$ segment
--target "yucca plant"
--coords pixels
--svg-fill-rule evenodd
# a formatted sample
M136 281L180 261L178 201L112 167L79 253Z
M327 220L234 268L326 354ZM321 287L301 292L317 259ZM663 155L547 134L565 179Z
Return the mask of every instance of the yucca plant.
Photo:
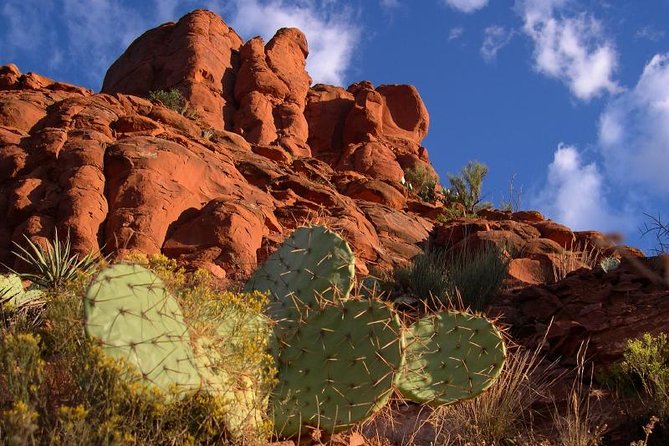
M72 254L69 231L65 240L61 242L56 230L53 241L47 241L45 247L38 245L24 235L28 249L14 242L18 250L11 252L29 266L30 272L18 273L22 278L30 280L37 286L45 289L58 290L66 283L74 279L79 271L86 273L90 273L103 258L99 253L90 252L82 257L78 254Z

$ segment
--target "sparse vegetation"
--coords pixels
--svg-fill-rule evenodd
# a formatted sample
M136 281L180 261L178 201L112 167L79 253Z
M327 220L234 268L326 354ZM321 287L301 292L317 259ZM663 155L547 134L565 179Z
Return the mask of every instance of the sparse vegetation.
M515 184L516 175L514 174L511 178L509 182L508 197L504 198L500 203L500 209L504 211L516 212L521 209L522 197L523 193L523 189L522 184L520 187L516 187Z
M601 412L597 415L591 408L592 379L592 369L589 377L585 375L585 355L586 349L583 345L577 356L577 365L575 377L567 398L566 407L562 413L555 404L552 416L557 444L561 446L597 446L601 444L602 436L606 429L606 425L601 422ZM583 384L587 378L590 383L589 385Z
M669 253L669 223L664 222L659 214L656 217L649 214L644 214L650 221L650 223L644 223L644 227L639 229L643 237L644 236L651 234L655 236L657 244L653 251L657 254Z
M71 271L59 284L33 277L46 294L37 324L22 324L22 313L10 313L0 331L0 444L117 445L263 444L271 439L273 428L265 405L276 383L273 357L268 353L270 337L267 324L230 325L235 341L219 329L222 320L259 317L268 306L265 293L233 293L216 289L206 271L187 272L165 256L131 255L123 260L152 270L179 303L197 358L209 354L200 348L215 346L226 353L207 362L213 373L221 368L246 386L253 386L261 396L254 406L262 420L252 429L234 432L226 421L235 407L229 395L209 391L207 387L188 393L175 388L165 391L146 384L146 374L142 375L134 362L109 354L105 345L92 339L83 318L86 290L90 288L91 278L107 260L94 256L84 262L70 253L69 240L51 243L52 263L43 261L47 251L35 245L26 262L51 266L33 269L35 275L59 276L52 271ZM565 407L554 410L549 428L536 429L535 407L549 398L549 390L562 375L540 358L541 346L531 352L515 346L507 351L507 358L499 379L479 397L431 409L427 422L434 433L429 443L464 446L526 444L553 446L599 446L604 427L591 411L589 386L585 386L583 355ZM429 251L415 258L410 268L396 271L396 279L410 292L436 308L458 304L480 311L498 293L508 265L501 251L492 244L483 244L476 249ZM669 414L669 342L664 334L630 341L620 371L628 380L637 383L650 412L665 417ZM646 439L633 444L646 446L657 421L651 420L644 429Z
M408 267L396 269L394 275L395 282L404 290L408 290L431 308L438 308L444 305L461 305L474 311L481 311L487 306L499 291L506 274L508 263L499 249L494 244L483 244L478 247L461 247L447 251L439 250L430 250L413 258L411 263Z
M423 201L430 202L436 201L438 197L437 192L437 186L439 182L439 178L432 170L425 166L419 165L405 170L404 181L405 179L405 187L415 192Z
M450 184L450 188L444 191L446 196L447 201L458 203L463 206L466 214L473 214L482 209L490 207L490 203L480 201L483 181L488 172L487 166L476 161L470 161L457 176L449 174L448 177Z
M149 92L149 98L153 101L160 103L166 107L188 118L192 118L196 117L196 113L193 109L190 104L183 96L180 90L174 88L169 90L155 90Z
M599 266L604 267L597 262L602 256L602 252L597 246L590 244L583 246L577 246L573 242L569 248L559 252L556 256L556 260L552 265L553 278L556 283L563 279L571 272L582 267L593 269ZM613 268L615 261L606 261L605 266Z

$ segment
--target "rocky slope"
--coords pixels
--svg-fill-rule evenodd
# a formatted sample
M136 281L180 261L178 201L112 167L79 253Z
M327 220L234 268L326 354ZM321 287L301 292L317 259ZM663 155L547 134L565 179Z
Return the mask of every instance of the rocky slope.
M668 331L667 287L657 281L647 285L640 253L632 248L619 249L598 232L574 232L533 212L483 212L478 218L436 223L442 204L424 202L399 183L406 170L418 166L432 170L426 149L420 145L428 130L429 116L415 87L404 85L374 86L366 80L347 87L313 85L305 67L309 44L298 29L281 29L267 44L258 37L245 42L214 13L198 9L179 20L145 32L109 69L100 93L20 71L15 65L0 67L0 216L0 262L17 266L10 250L26 236L38 243L53 237L54 229L70 233L75 251L101 250L121 254L130 250L166 254L192 266L204 266L222 280L242 278L250 273L294 227L310 222L322 222L336 229L348 240L356 253L358 273L365 274L371 269L389 270L422 251L427 240L439 245L497 243L512 256L507 292L495 309L530 343L554 315L558 332L551 346L566 346L559 351L571 355L574 343L596 333L596 351L609 360L620 355L623 337L634 336L647 329ZM626 257L619 272L605 273L585 268L578 253L587 245L601 247L600 254ZM197 115L190 119L147 99L149 91L173 88L181 90ZM567 272L578 270L555 284L555 271ZM655 265L654 274L662 277L667 271Z

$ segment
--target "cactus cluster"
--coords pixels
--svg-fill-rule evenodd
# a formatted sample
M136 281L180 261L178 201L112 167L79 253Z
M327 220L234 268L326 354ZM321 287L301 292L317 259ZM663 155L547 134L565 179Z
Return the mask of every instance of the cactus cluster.
M488 319L461 312L444 312L426 316L407 328L389 304L367 297L350 297L355 278L354 257L349 245L335 233L319 226L299 228L249 280L244 291L270 291L271 299L267 312L275 322L273 331L264 316L245 317L241 314L223 314L215 331L205 334L187 325L177 302L153 273L138 265L118 264L103 270L89 286L84 300L87 333L99 341L108 354L125 358L137 367L145 381L164 389L203 390L221 396L231 410L225 416L226 427L233 436L241 437L251 427L257 428L269 407L277 435L289 437L303 433L304 429L319 428L328 432L338 432L366 419L382 408L397 389L406 398L420 403L445 404L476 396L490 386L499 375L507 354L501 334ZM251 382L244 384L253 374L239 377L224 368L227 350L236 348L235 337L248 330L267 334L276 363L277 384L269 399L263 399Z
M410 327L403 327L394 311L383 303L372 300L376 282L363 280L362 289L367 291L366 298L357 300L348 298L354 279L354 259L349 246L336 234L322 227L299 228L252 278L246 288L273 291L275 300L270 313L278 320L273 351L277 361L279 383L272 397L271 405L276 432L287 437L301 433L302 429L316 427L328 432L335 432L367 418L383 406L396 388L408 399L421 403L440 405L474 397L489 387L499 375L505 360L506 352L502 336L492 323L483 317L461 312L441 312L418 320ZM343 292L338 299L333 291L338 289Z

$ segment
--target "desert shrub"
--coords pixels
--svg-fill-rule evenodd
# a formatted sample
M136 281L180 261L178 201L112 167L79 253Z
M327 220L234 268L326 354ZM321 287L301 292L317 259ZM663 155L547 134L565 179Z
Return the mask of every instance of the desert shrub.
M34 445L38 444L37 439L38 424L37 426L38 413L24 402L18 401L9 408L0 411L0 444L8 446L19 446Z
M221 360L211 365L229 372L231 389L258 385L255 415L262 420L253 431L245 431L242 437L229 435L224 419L240 410L240 405L232 405L230 395L202 390L189 393L173 391L164 392L144 381L135 367L121 359L108 356L86 333L83 317L83 295L90 279L81 276L52 293L49 304L43 315L45 322L40 329L40 337L22 333L13 325L5 328L0 335L0 444L109 445L168 445L225 444L240 442L247 444L264 443L269 436L271 426L264 412L264 405L274 382L273 360L266 352L269 326L260 314L266 303L267 296L261 293L239 294L219 291L212 286L210 276L203 271L186 272L173 261L162 256L143 257L143 262L163 278L181 306L194 342L209 336L210 348L220 348ZM222 332L216 330L224 320L244 321L246 317L256 324L235 323Z
M159 102L166 107L186 117L195 117L196 113L191 107L188 101L183 96L180 90L175 88L168 90L155 90L149 92L149 97L152 101Z
M445 190L446 201L458 203L463 206L466 214L474 214L478 211L484 208L491 207L490 203L481 201L481 191L483 181L488 172L487 166L476 161L470 161L462 170L458 176L448 174L448 178L450 183L450 188Z
M419 165L404 171L405 186L412 190L424 201L429 202L433 202L437 200L437 195L436 190L439 180L438 176L425 166Z
M15 402L22 402L27 403L35 397L42 381L44 370L44 364L40 355L39 338L30 334L22 334L6 333L0 341L0 387L9 398Z
M399 287L410 292L430 307L438 307L444 304L457 307L461 305L474 311L481 311L487 306L500 290L508 268L508 262L498 248L491 244L484 244L478 247L466 247L455 250L429 250L413 258L410 264L406 267L396 269L394 273L395 280Z
M628 340L626 349L624 353L624 359L621 364L621 369L628 379L639 384L645 406L654 414L659 416L665 425L669 416L669 343L664 332L656 336L646 333L639 338Z

